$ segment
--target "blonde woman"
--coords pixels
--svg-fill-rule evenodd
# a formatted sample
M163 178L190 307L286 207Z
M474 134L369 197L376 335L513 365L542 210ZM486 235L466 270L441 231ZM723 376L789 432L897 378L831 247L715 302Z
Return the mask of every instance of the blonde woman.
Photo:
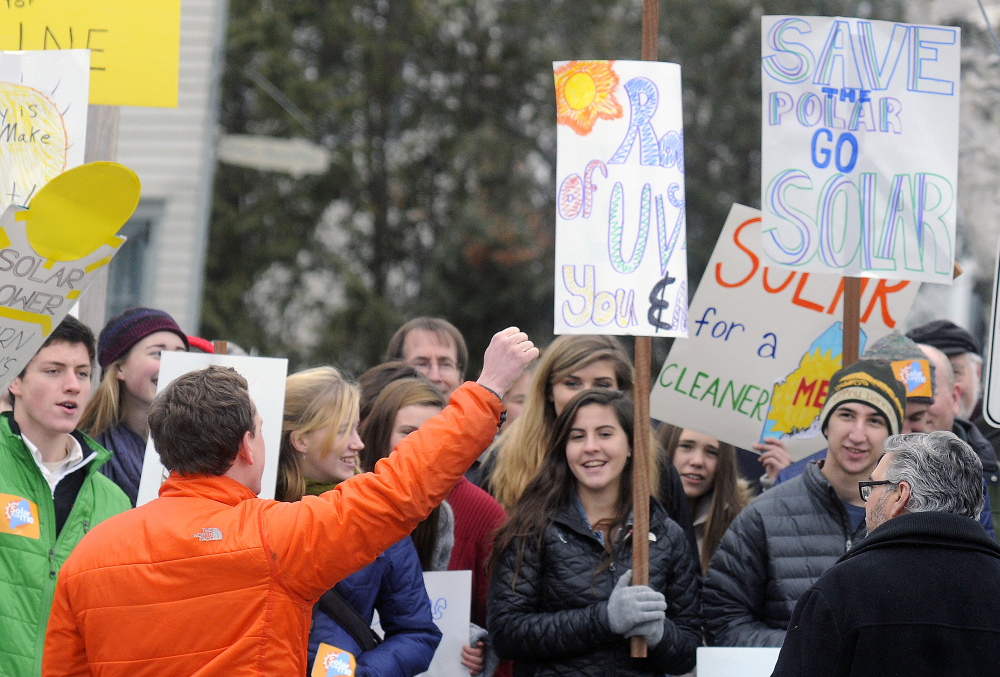
M309 666L322 654L322 644L349 652L356 660L356 676L410 677L426 670L441 639L441 633L434 624L417 554L410 538L404 538L388 548L371 564L341 581L333 588L368 626L377 610L386 639L367 651L345 626L343 620L331 616L323 603L315 605L308 647ZM319 367L294 374L287 379L277 493L279 500L298 501L304 496L324 493L359 472L359 454L364 446L358 432L359 396L357 388L348 382L333 367Z
M615 338L607 336L565 335L559 337L544 351L536 369L519 417L498 439L486 453L477 479L480 486L488 491L508 511L515 505L541 466L552 435L555 420L569 401L579 393L591 388L619 390L631 396L633 385L633 368L629 356ZM666 463L651 439L650 450L651 457L650 470L652 490L667 510L669 516L684 528L693 550L695 545L689 507L676 471Z

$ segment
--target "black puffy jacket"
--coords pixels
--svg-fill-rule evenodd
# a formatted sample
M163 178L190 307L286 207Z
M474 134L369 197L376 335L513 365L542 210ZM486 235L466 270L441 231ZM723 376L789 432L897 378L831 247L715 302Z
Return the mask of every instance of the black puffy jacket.
M853 533L846 510L817 463L809 463L802 475L768 490L755 499L736 517L723 537L706 574L703 592L703 610L708 644L720 646L781 647L796 601L806 590L867 532L863 521Z
M543 552L536 552L536 539L527 542L513 588L511 581L517 561L517 545L512 545L500 555L491 581L487 625L500 657L513 659L515 676L571 675L608 677L642 675L682 674L694 668L696 648L701 641L697 571L684 532L656 501L652 501L650 516L650 586L664 594L668 604L663 639L642 659L631 659L629 640L612 632L608 622L607 601L620 575L632 566L631 532L618 546L614 563L598 572L607 555L574 504L558 509L543 537Z

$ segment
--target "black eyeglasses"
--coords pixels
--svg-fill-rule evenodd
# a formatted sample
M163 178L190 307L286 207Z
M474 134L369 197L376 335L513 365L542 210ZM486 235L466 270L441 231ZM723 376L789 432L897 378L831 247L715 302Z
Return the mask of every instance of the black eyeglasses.
M888 480L873 481L859 481L859 493L862 500L866 503L871 494L874 486L896 484L895 482Z

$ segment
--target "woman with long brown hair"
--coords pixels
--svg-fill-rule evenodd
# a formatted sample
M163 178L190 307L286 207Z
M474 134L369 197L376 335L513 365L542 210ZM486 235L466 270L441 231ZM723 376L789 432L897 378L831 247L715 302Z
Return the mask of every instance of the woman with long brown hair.
M695 665L695 651L701 640L697 573L685 534L650 494L649 534L632 534L632 492L633 408L631 400L618 390L587 390L569 401L556 420L540 470L528 484L496 538L488 613L488 629L501 656L513 659L516 673L537 675L654 675L685 673ZM632 538L649 538L649 585L631 585ZM649 648L648 659L630 659L630 639L642 636Z
M634 380L632 362L619 341L611 336L589 335L564 335L555 339L543 352L533 377L519 418L504 431L485 454L476 479L477 484L492 494L505 509L511 509L540 468L553 432L555 420L569 401L581 391L592 388L619 390L631 396ZM651 437L649 447L651 488L671 517L686 530L693 551L695 543L688 503L684 495L678 475L664 458Z
M668 458L679 473L685 494L690 502L700 559L702 574L706 572L712 557L729 525L739 512L749 503L751 497L747 482L738 477L735 447L695 431L664 423L658 431L658 438Z
M462 477L440 507L417 526L412 535L424 571L472 570L472 596L470 644L464 647L461 661L473 674L491 674L495 665L485 634L485 611L489 582L486 563L492 544L492 533L506 520L504 510L486 493ZM365 447L361 455L361 466L366 471L372 471L379 460L388 456L400 441L441 410L446 403L440 391L424 377L403 378L387 384L375 399L361 431ZM502 665L500 671L505 675L505 669Z

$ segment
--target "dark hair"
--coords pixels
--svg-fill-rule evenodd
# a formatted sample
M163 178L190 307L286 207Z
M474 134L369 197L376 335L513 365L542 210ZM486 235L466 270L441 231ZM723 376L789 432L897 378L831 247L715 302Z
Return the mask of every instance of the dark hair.
M94 334L89 327L71 315L67 315L45 340L39 351L54 343L63 342L73 345L78 344L83 344L87 350L91 366L93 366L96 353ZM27 363L17 378L24 378L27 367Z
M378 396L389 383L405 378L427 378L415 368L399 360L391 360L371 368L364 372L358 380L358 386L360 390L360 396L359 417L362 422L367 419Z
M464 377L468 363L468 349L464 338L459 330L452 324L445 319L432 317L418 317L411 320L398 329L390 340L385 356L385 360L403 360L403 347L406 335L412 330L418 329L428 331L436 335L441 342L452 342L456 345L457 363L461 379Z
M150 432L162 463L169 471L176 471L183 475L200 474L215 476L226 474L236 459L243 436L248 432L253 436L256 429L254 418L255 408L250 398L247 381L233 368L213 365L204 369L187 373L174 380L152 401L148 417Z
M390 441L398 412L406 406L420 405L442 407L447 406L443 396L437 388L424 377L400 379L387 385L377 397L369 415L362 426L360 434L364 447L360 455L362 471L371 472L378 461L389 456L393 450ZM412 538L424 570L430 570L438 534L439 517L441 508L437 506L413 531Z
M740 511L746 506L750 499L749 491L745 482L740 480L737 469L736 451L733 445L719 441L718 446L718 459L711 494L711 502L705 526L704 537L701 547L700 558L703 576L707 571L710 561L729 525ZM664 450L668 462L672 464L675 453L685 429L668 423L662 423L657 433L657 439ZM694 506L692 502L692 515L694 515Z
M490 569L508 547L517 546L517 559L511 584L516 580L525 546L529 539L536 539L538 549L542 546L544 535L556 510L571 503L576 489L576 479L569 468L566 457L566 446L579 410L587 405L597 405L611 408L627 437L630 450L634 448L634 407L631 399L621 391L606 389L590 389L580 393L571 400L556 419L553 431L541 466L521 496L509 512L509 519L497 533L490 561ZM615 517L591 526L596 530L601 529L613 534L615 528L624 526L632 506L632 459L630 454L623 469L616 504ZM609 566L614 557L614 538L606 538L605 548L609 557L597 571Z

